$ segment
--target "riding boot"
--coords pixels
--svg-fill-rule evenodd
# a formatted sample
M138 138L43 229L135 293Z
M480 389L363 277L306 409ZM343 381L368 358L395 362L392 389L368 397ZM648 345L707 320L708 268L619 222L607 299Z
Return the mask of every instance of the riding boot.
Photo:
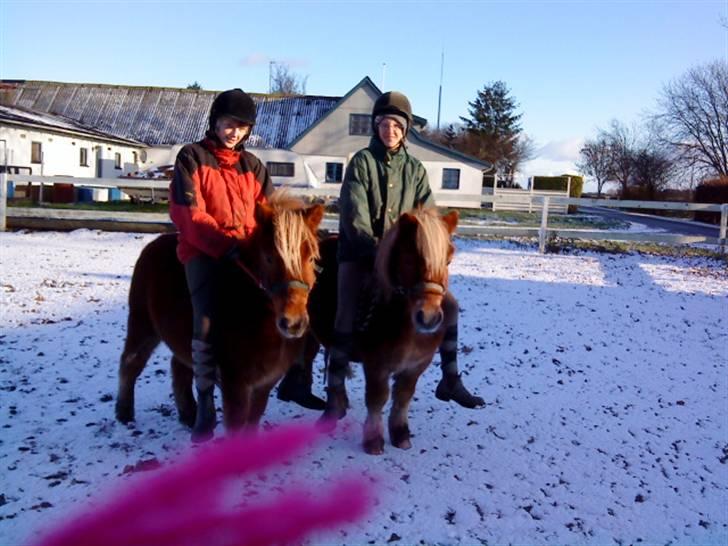
M341 419L345 416L348 408L348 399L345 387L345 382L348 371L353 342L353 334L334 331L334 342L330 350L327 368L327 400L322 419L331 421Z
M217 373L217 367L214 361L210 344L193 338L192 345L193 372L197 397L197 413L191 436L192 442L205 442L213 437L216 420L214 394L215 381Z
M446 402L451 400L466 408L473 409L485 406L485 402L483 398L479 396L471 394L463 384L460 373L458 369L457 356L457 349L458 329L457 323L447 327L444 339L439 349L441 360L441 365L442 377L435 391L435 396L439 399Z
M313 410L324 410L326 405L324 401L312 393L312 386L313 380L311 368L305 366L303 362L296 361L288 371L279 385L277 392L277 398L287 402L292 401L305 408Z

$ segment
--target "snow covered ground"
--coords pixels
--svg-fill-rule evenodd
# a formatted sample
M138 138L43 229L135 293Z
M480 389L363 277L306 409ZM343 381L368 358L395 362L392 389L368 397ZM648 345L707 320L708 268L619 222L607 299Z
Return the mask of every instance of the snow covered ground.
M432 395L440 372L433 367L423 377L411 409L413 448L407 452L387 446L383 457L365 456L359 445L364 412L362 372L348 383L353 409L332 437L268 478L268 483L286 483L291 475L324 482L331 473L356 472L378 478L378 504L368 518L348 529L312 537L311 544L726 544L728 540L728 277L724 264L707 260L607 254L539 255L534 247L459 239L451 284L462 305L460 359L467 383L487 399L487 409L473 411L440 402ZM151 461L166 462L188 443L189 433L177 422L171 397L167 350L158 350L137 385L137 423L127 428L113 419L117 364L125 332L125 300L133 264L143 245L155 236L81 231L69 233L0 233L0 546L23 544L42 526L63 519L71 508ZM272 399L264 421L269 424L316 417L311 412ZM322 392L320 369L314 386Z

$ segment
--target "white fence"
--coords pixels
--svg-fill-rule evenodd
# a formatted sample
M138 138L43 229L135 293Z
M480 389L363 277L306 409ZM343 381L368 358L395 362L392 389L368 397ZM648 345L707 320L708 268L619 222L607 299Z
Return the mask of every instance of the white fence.
M520 192L518 205L532 212L541 211L541 223L539 228L487 226L462 224L458 228L458 232L465 235L488 235L508 237L538 237L540 250L544 251L547 239L551 236L574 239L655 242L674 244L684 244L701 243L720 246L726 252L728 221L728 204L710 204L675 202L631 201L555 197L551 195L541 195L537 192ZM557 210L566 210L568 205L653 210L703 211L721 212L721 219L718 237L679 235L674 234L617 232L577 229L557 229L548 227L548 215ZM0 231L5 230L7 212L6 197L7 181L28 182L37 184L68 183L89 187L111 187L142 191L152 195L167 194L169 182L165 180L111 179L83 179L68 177L41 177L0 173ZM476 194L458 196L464 202L494 203L494 210L500 203L512 203L515 198L514 194L502 194L500 188L497 194L491 195ZM293 194L315 197L337 197L339 188L305 188L291 187ZM13 208L13 217L38 217L38 211ZM72 218L75 211L64 211L63 217ZM328 218L327 227L336 225L335 219ZM108 217L110 213L106 212L104 218ZM436 202L439 195L435 192ZM61 217L55 212L56 219Z

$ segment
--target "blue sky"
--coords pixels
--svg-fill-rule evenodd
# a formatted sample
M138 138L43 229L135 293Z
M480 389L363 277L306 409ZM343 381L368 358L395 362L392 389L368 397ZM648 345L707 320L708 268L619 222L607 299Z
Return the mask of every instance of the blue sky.
M183 87L196 80L206 89L221 90L237 86L253 92L267 92L270 60L288 63L297 74L308 76L307 93L342 96L367 74L381 86L384 62L384 88L401 90L410 97L416 113L436 124L441 52L445 54L441 123L467 115L467 104L486 83L503 80L520 106L523 130L539 145L540 156L530 166L544 172L568 168L582 143L615 118L627 123L638 121L641 113L654 107L662 85L696 65L728 57L728 0L654 1L391 1L277 1L257 2L127 1L123 2L0 0L0 77L78 82Z

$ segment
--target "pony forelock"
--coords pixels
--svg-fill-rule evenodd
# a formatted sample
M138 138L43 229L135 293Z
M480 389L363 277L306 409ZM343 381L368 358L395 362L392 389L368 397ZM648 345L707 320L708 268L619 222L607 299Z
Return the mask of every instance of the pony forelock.
M296 279L303 279L303 258L301 252L304 243L308 243L313 259L319 259L319 249L317 236L306 223L303 213L306 207L303 201L283 188L274 192L268 199L268 203L274 211L273 218L275 247L283 261L287 274Z
M448 259L450 244L450 235L436 208L416 208L409 213L417 220L416 243L417 251L423 259L425 264L425 278L433 280L445 279L447 275ZM375 271L384 295L388 297L394 288L390 279L389 270L394 246L399 237L401 222L399 221L385 233L379 245L375 261Z

